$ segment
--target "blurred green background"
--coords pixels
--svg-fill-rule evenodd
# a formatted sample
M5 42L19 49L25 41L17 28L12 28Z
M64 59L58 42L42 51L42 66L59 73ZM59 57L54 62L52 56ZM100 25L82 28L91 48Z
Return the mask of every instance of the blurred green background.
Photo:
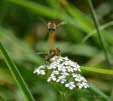
M48 37L49 33L47 27L47 22L53 20L56 22L63 22L67 23L64 25L59 27L56 33L56 37L55 46L61 49L61 56L67 56L71 59L75 61L80 65L83 66L107 69L112 69L113 63L113 27L112 29L113 21L113 0L92 0L97 17L100 24L100 29L104 38L104 43L108 53L111 64L111 67L107 64L102 47L100 46L100 42L98 38L92 18L89 5L87 0L0 0L0 39L3 43L7 49L10 55L13 59L19 70L21 74L25 80L30 90L36 101L58 101L60 96L55 88L44 80L40 78L35 74L33 74L34 69L44 63L44 59L45 55L36 55L37 52L48 51ZM0 101L25 101L24 95L19 88L14 80L14 79L4 61L4 59L0 53ZM87 78L88 82L94 85L98 88L109 97L113 97L113 94L111 94L113 86L113 78L111 75L107 75L91 72L84 72L83 70L82 74ZM87 89L82 89L84 90L75 91L74 95L67 101L105 101L102 97L95 94Z

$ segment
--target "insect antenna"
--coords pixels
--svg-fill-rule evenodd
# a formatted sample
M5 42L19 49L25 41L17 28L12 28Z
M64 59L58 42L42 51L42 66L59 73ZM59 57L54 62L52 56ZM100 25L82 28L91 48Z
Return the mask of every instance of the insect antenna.
M35 53L38 54L48 54L48 52L37 52L39 53Z

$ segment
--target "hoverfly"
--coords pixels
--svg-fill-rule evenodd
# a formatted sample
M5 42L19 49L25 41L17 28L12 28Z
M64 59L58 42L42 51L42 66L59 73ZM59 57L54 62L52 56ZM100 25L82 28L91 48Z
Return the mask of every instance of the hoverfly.
M49 21L48 24L48 29L50 33L49 34L48 45L49 43L49 49L53 48L55 39L56 30L60 25L64 25L66 23L62 22L57 24L53 21Z
M53 21L49 21L48 24L48 29L50 33L51 31L51 33L56 31L57 27L61 26L59 25L64 25L66 23L62 22L58 24L57 24Z
M55 49L50 49L49 52L41 52L36 54L41 54L48 53L45 57L46 65L48 61L49 63L50 61L50 59L55 56L59 56L60 54L60 49L58 48L53 48Z

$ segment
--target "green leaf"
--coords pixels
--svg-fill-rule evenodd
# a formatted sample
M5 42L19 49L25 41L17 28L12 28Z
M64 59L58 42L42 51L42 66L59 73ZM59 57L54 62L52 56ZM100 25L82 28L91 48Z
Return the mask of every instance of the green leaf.
M103 101L110 101L109 97L107 96L101 91L97 88L91 84L89 84L89 86L88 90L89 90L95 94L102 99L104 99L101 101L105 100Z
M113 75L113 70L102 69L98 68L87 67L81 66L80 68L83 70L93 72L105 74L108 74Z
M9 52L15 61L18 62L18 60L21 64L23 61L29 60L27 61L31 61L36 64L41 64L43 60L37 55L36 55L32 49L31 49L23 42L16 37L12 33L11 31L6 29L2 27L0 27L0 40L1 40L5 43L3 44L7 43L6 47L9 51ZM18 56L17 52L15 55L15 51L14 48L12 48L15 47L16 51L17 49L20 54ZM13 46L11 47L9 46ZM12 51L13 49L14 51Z
M16 66L11 58L8 54L6 50L0 40L0 50L5 59L5 61L7 65L15 80L21 89L23 93L28 101L34 101L34 99L31 94L25 82L24 81L24 80L21 75Z
M23 7L27 8L36 13L40 15L52 18L55 18L56 16L56 10L51 9L45 6L43 6L37 3L37 4L33 2L24 0L3 0L8 2L14 4L16 4Z

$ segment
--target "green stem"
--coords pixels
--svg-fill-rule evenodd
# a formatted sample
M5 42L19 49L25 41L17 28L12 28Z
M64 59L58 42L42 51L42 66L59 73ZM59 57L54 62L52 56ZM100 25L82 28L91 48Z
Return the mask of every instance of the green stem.
M13 61L4 47L1 42L0 40L0 51L4 57L5 59L5 61L7 65L15 80L21 89L27 100L28 101L35 101L28 88L25 82L17 68Z
M81 66L80 69L87 71L99 73L106 74L113 75L113 70L103 69L97 68L87 67Z
M65 94L66 93L62 93L62 101L66 101Z
M100 44L103 49L105 55L106 61L107 62L110 67L111 65L107 51L104 44L104 39L101 32L99 28L99 23L97 19L96 14L94 10L93 5L91 1L92 0L88 0L89 2L90 7L93 19L95 26L97 30L99 41L100 39Z

